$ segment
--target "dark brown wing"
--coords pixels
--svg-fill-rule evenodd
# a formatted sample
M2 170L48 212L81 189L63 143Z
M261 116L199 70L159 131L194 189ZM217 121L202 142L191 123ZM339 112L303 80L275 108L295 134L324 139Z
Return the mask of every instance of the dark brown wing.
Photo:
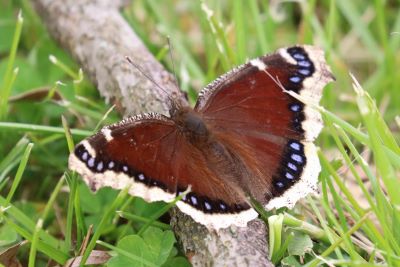
M155 114L147 114L126 119L116 124L105 127L94 135L84 140L76 146L74 154L69 155L69 168L80 173L93 190L106 186L110 186L121 190L132 183L131 193L148 201L170 201L175 198L176 179L173 175L171 161L173 159L176 140L176 131L174 123L166 117Z
M170 202L179 194L190 188L190 192L177 204L180 209L191 216L197 221L213 228L226 227L233 224L245 226L248 221L255 218L257 214L246 202L245 196L232 185L221 180L213 170L207 166L207 160L204 154L185 139L172 120L160 115L150 114L127 119L117 124L106 127L93 136L86 139L76 146L75 151L69 158L69 168L76 171L83 176L86 183L94 190L105 186L109 186L116 189L122 189L131 184L130 194L141 197L148 201L163 201Z
M258 58L228 73L206 87L199 97L195 110L201 114L205 122L215 137L241 158L249 173L243 177L246 180L241 182L246 192L265 204L269 208L293 205L297 200L315 189L320 166L312 141L316 138L322 126L319 114L286 92L292 91L318 104L322 94L322 90L326 83L333 80L322 51L311 46L298 46L289 48L283 48L273 54Z

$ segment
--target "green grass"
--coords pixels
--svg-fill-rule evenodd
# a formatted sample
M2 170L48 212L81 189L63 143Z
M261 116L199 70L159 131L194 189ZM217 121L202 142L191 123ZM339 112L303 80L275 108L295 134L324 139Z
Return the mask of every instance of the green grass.
M319 199L311 195L294 209L263 213L270 227L271 260L281 266L321 265L350 266L400 266L400 157L399 138L400 76L398 72L400 61L400 2L368 1L357 0L305 1L300 5L289 1L279 5L265 1L205 1L208 9L199 1L162 1L149 0L134 2L123 10L123 14L151 51L167 68L172 69L165 37L170 35L177 75L182 89L188 92L193 103L198 90L232 67L249 59L295 43L317 44L324 49L337 81L327 86L319 109L326 125L318 141L322 171L320 177L321 193ZM172 266L187 266L165 218L155 221L170 207L164 203L150 203L105 188L93 196L78 176L67 171L67 157L74 144L103 125L118 121L119 115L107 106L73 60L51 39L27 0L0 2L0 251L24 240L30 241L19 248L18 258L24 266L45 266L49 260L62 264L76 256L89 257L92 249L113 251L109 266L115 266L125 259L134 265L159 266L165 262ZM46 94L39 100L30 97L39 87ZM149 250L154 254L141 254L130 247Z

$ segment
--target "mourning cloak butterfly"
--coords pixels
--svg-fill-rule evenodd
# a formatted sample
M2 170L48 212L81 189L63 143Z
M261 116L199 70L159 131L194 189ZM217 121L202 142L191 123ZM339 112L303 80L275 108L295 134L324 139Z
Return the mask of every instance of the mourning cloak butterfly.
M107 186L120 190L131 184L129 193L149 201L170 201L190 187L191 191L176 203L178 208L198 222L212 229L226 228L231 225L246 226L247 222L257 217L257 212L249 205L248 196L252 197L269 209L293 206L297 200L316 190L320 166L313 140L317 137L322 127L320 114L289 94L289 90L318 103L325 85L334 79L320 49L310 46L296 46L280 49L275 53L254 59L234 69L218 78L200 92L195 108L172 106L169 117L152 113L127 118L118 123L105 127L96 134L79 143L69 158L69 168L79 173L92 190Z

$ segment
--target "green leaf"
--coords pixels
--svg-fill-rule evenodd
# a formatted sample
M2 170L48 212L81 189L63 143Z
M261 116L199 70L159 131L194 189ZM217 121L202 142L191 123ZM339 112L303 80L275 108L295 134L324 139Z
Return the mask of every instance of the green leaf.
M115 198L118 193L118 191L112 189L107 187L106 188L102 188L95 193L91 192L87 185L83 182L78 185L78 191L81 197L82 210L90 214L103 215L104 207L110 204Z
M307 253L311 251L313 247L313 243L309 235L296 231L293 232L294 236L288 246L288 251L289 255L304 256L306 252Z
M109 260L107 266L111 267L138 266L148 266L144 263L148 260L151 261L151 256L144 241L140 236L135 235L131 235L125 237L119 241L117 247L122 250L134 256L138 257L138 260L135 260L131 257L124 255L120 252ZM142 261L139 259L143 259Z
M281 264L282 267L299 267L303 266L296 258L295 256L289 256L287 257L282 259Z
M158 259L155 263L160 265L164 263L167 259L171 251L176 240L175 239L174 234L170 231L162 231L161 229L152 227L154 228L150 228L143 233L143 237L149 248L153 257Z
M117 255L111 258L108 263L108 266L112 267L137 266L160 266L166 262L176 240L172 232L170 231L163 231L157 228L150 227L143 233L143 237L136 235L127 236L121 239L117 246L118 250L116 249Z
M190 267L191 265L187 259L183 257L176 257L169 260L163 265L161 266L166 267Z
M10 225L6 224L0 227L0 248L3 247L8 246L16 242L18 238L18 235Z

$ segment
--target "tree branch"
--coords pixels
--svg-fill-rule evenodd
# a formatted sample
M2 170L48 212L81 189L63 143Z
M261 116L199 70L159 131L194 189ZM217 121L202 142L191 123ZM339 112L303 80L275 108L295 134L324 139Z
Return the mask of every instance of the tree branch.
M167 91L170 96L175 95L180 102L187 103L179 90L178 90L172 77L146 48L118 11L124 1L92 0L33 0L34 5L37 11L41 16L50 33L79 63L92 82L96 85L101 95L105 97L107 102L114 102L121 107L125 116L151 111L166 114L169 108ZM207 230L204 226L194 222L190 217L182 213L178 209L174 209L171 213L172 218L171 223L176 234L193 265L198 266L274 266L267 260L267 237L265 224L258 219L250 222L248 227L243 228L233 227L216 232ZM128 64L125 58L127 55L147 74L167 92L165 92L151 82L139 71Z

